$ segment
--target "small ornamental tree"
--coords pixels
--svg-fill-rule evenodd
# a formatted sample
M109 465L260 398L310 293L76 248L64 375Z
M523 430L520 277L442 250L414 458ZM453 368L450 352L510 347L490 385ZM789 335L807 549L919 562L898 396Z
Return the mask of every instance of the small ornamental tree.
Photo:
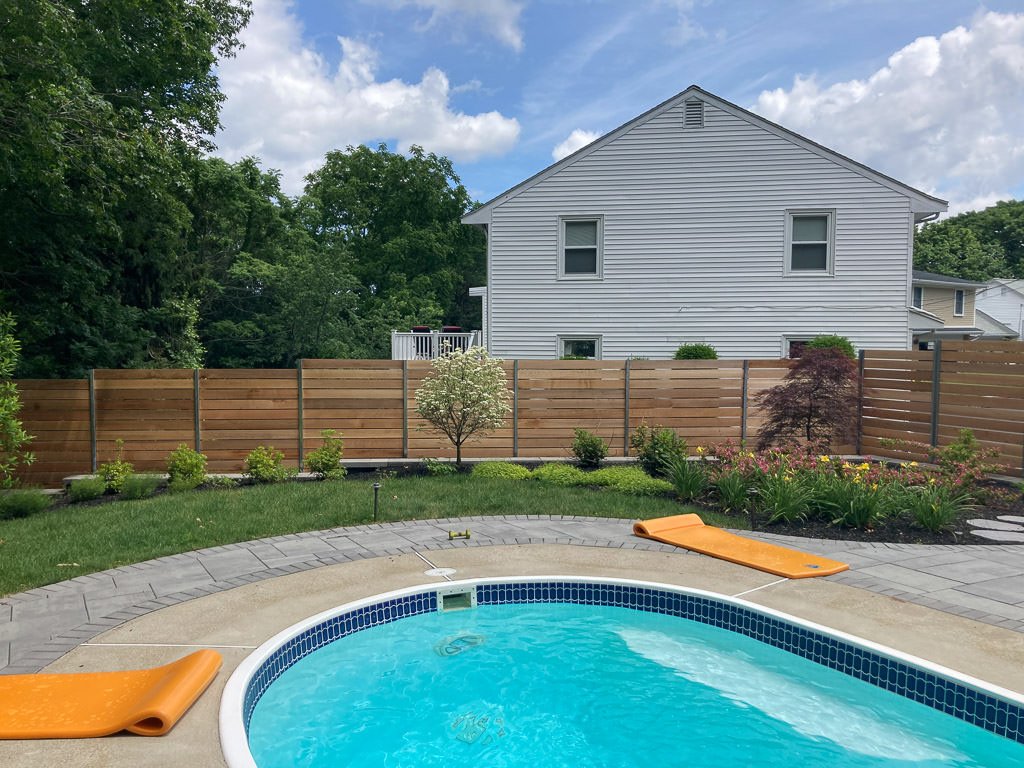
M461 446L470 438L500 428L511 411L505 371L499 359L491 358L483 347L472 347L467 350L455 348L434 360L432 369L416 393L418 415L430 423L433 429L447 436L456 449L456 463L461 466Z
M805 349L802 356L794 362L782 383L760 394L757 400L767 419L759 432L758 449L764 449L783 440L804 440L810 443L830 443L834 440L849 441L853 436L856 419L857 395L857 364L838 348Z
M0 488L9 488L15 484L15 472L19 464L28 465L34 461L34 455L23 448L32 438L25 431L21 422L17 417L21 407L21 403L17 387L11 379L17 363L20 350L20 343L14 336L15 319L9 314L0 314Z

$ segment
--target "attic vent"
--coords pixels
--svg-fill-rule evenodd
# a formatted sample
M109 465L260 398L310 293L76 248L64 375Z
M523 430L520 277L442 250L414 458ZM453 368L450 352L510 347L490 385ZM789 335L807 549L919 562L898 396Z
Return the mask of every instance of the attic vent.
M704 102L697 100L690 100L685 102L684 113L684 128L689 129L698 129L704 127Z

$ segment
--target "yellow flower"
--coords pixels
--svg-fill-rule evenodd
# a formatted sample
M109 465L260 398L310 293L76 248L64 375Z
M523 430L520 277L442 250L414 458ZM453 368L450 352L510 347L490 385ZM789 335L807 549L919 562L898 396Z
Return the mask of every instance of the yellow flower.
M829 463L831 458L827 455L821 455L823 456L819 456L819 461L823 463Z
M875 492L878 488L878 483L874 483L871 485L871 489Z
M910 461L908 465L910 467L916 467L918 466L918 462L914 461Z
M846 461L844 461L841 466L844 470L848 470L853 468L853 465Z
M702 446L697 446L696 451L698 455L703 455L706 449Z
M865 471L870 469L870 467L869 463L865 462L857 466L857 470Z
M934 485L936 481L935 482L935 478L929 478L928 482L930 486L931 485Z

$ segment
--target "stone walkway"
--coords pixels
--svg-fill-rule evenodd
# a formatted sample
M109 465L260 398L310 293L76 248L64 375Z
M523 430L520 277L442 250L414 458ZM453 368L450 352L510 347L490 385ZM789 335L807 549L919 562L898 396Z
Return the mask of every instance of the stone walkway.
M702 557L680 549L632 536L632 521L552 516L500 516L379 524L289 535L195 551L95 573L0 599L0 674L36 672L79 645L116 626L164 607L269 578L334 564L375 557L479 546L545 543L674 552L683 557ZM818 540L745 532L750 537L795 547L850 563L851 569L826 579L1024 633L1024 546L1010 544L925 546ZM449 530L467 530L472 534L469 540L449 540Z

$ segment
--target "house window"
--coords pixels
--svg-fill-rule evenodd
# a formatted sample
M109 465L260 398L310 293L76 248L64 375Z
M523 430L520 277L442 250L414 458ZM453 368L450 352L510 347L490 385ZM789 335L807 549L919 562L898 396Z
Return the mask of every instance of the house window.
M957 289L954 293L954 316L964 316L964 307L965 293L963 289Z
M559 276L571 278L593 278L602 276L602 261L603 219L599 217L562 217L560 223Z
M802 357L802 356L807 344L811 340L808 338L797 339L795 338L786 339L786 344L785 357L792 359L796 359Z
M790 274L831 274L833 270L834 234L834 210L815 210L813 211L788 211L786 222L786 272Z
M912 306L919 309L923 308L923 286L914 286L912 293Z
M559 357L573 359L581 358L586 359L601 359L601 336L558 336L558 343Z

